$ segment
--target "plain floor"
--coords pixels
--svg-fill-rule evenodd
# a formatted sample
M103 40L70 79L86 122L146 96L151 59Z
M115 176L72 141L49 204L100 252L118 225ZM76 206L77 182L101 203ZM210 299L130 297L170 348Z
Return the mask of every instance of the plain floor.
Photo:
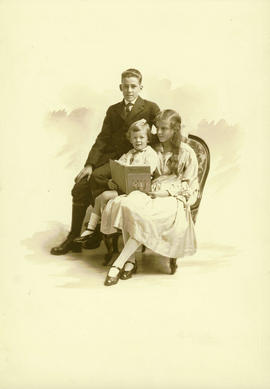
M86 250L82 253L53 256L49 254L50 247L65 236L66 229L61 223L51 222L42 230L27 237L18 243L2 239L2 245L5 249L2 261L5 277L2 282L3 295L1 359L2 373L0 389L121 388L238 388L269 388L269 323L266 315L269 280L266 263L255 253L246 253L233 246L208 242L200 242L197 255L180 260L176 275L169 275L168 259L157 256L147 250L144 255L137 253L138 273L131 279L106 288L103 284L108 268L101 266L105 249L103 242L97 250ZM256 263L253 254L257 255Z

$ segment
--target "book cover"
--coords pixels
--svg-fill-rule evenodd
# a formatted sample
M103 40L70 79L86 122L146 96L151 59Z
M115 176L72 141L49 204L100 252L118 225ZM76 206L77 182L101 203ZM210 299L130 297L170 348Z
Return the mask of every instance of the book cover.
M119 161L110 160L111 173L113 181L117 184L121 191L127 194L135 190L139 190L146 193L150 192L151 186L151 177L150 166L141 165L139 166L134 166L124 165L118 162Z

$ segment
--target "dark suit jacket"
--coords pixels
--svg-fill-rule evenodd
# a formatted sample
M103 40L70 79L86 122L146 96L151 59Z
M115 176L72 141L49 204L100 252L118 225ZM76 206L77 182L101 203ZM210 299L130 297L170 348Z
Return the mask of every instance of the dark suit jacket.
M124 101L120 102L109 107L106 114L103 124L102 129L90 151L87 159L85 165L92 165L95 169L109 161L109 159L118 159L123 154L132 148L132 146L126 137L126 133L131 123L144 118L150 125L154 124L154 118L160 110L157 104L143 99L139 96L136 101L132 110L126 119L125 106Z

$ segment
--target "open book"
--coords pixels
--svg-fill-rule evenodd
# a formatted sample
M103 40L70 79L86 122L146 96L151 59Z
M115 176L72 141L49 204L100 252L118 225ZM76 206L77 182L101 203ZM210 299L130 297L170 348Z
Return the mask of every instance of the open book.
M118 186L120 190L124 193L128 194L135 190L139 190L143 192L148 193L151 189L151 175L150 166L141 165L139 166L130 166L124 165L118 162L119 161L110 160L110 167L111 171L112 179Z

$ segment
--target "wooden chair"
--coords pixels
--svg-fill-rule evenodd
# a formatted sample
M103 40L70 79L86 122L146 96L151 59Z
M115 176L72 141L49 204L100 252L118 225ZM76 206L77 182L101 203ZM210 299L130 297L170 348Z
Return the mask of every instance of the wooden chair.
M210 153L207 144L199 137L191 134L186 138L182 140L191 146L195 152L198 160L198 169L199 191L198 197L196 203L191 206L191 214L193 222L195 223L197 216L206 180L209 172L210 164ZM118 252L118 239L122 232L118 232L111 235L103 235L103 239L108 252L105 255L103 264L106 265L109 263L113 255ZM173 274L177 271L177 258L170 258L169 262L170 268L170 273ZM143 246L143 251L145 249Z
M191 207L191 213L192 219L195 224L202 196L206 180L209 172L210 166L210 154L209 149L207 145L200 137L190 134L184 141L192 147L196 154L198 162L198 170L199 192L198 197L196 202ZM175 273L177 269L177 258L170 258L169 265L170 263L170 269L171 275Z

